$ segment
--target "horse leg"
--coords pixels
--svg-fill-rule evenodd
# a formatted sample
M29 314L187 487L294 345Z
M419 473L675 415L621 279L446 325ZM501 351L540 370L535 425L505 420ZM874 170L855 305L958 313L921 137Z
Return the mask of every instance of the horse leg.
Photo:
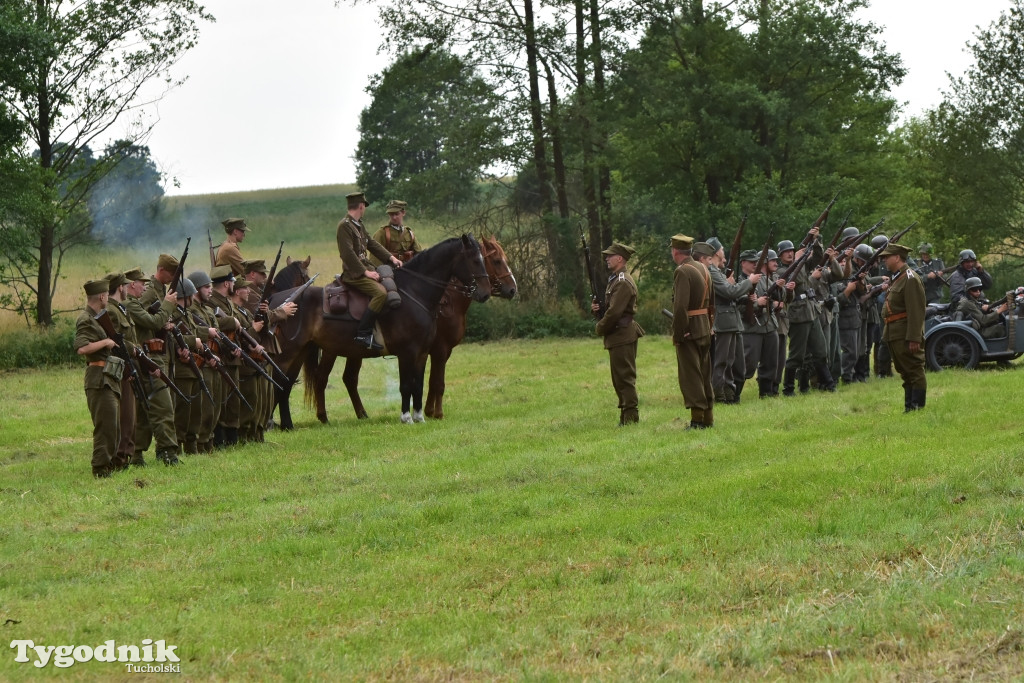
M435 348L430 353L430 371L425 413L429 417L437 419L443 419L443 397L445 389L445 380L446 364L451 354L452 348Z
M412 418L414 422L424 422L423 403L423 396L424 378L426 362L425 354L422 359L418 360L416 364L413 382L413 393L412 397L413 403L413 407Z
M358 380L362 363L362 358L357 356L347 357L343 377L343 381L349 394L351 402L358 419L367 419L368 415L362 403L358 390Z
M416 367L416 362L415 358L399 357L399 364L401 403L401 421L406 424L413 424L413 417L410 413L410 404L413 393L414 387Z
M328 423L325 398L325 392L329 377L335 363L337 356L326 351L321 350L320 362L316 368L314 389L315 393L315 400L318 420L324 424Z
M292 383L286 383L281 390L275 389L275 397L279 411L280 421L280 430L291 430L294 428L290 412L289 398L292 386Z

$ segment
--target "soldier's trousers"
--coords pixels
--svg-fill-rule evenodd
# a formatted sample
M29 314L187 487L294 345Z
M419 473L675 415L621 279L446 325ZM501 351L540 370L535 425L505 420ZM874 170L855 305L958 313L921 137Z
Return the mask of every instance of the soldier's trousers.
M855 379L867 379L871 374L871 350L875 342L873 341L879 332L880 326L876 323L869 322L865 319L861 329L859 348L859 355L855 372Z
M175 383L184 394L190 398L190 402L186 403L177 396L175 403L175 430L177 442L181 445L186 453L195 453L198 440L198 424L192 421L192 414L195 404L202 404L203 396L199 387L198 380L194 377L179 376L174 379Z
M378 314L383 310L386 304L386 290L382 284L367 277L363 276L350 281L345 279L346 286L356 289L370 297L370 301L368 305L369 309Z
M777 332L773 331L764 334L752 333L743 333L745 360L745 379L753 378L756 370L759 381L769 380L774 382L777 373L779 357L778 347L779 339Z
M115 390L105 384L99 388L91 389L85 389L87 404L93 423L93 446L91 464L94 469L104 468L115 462L119 439L119 410L120 398Z
M742 338L739 332L718 332L715 336L715 341L712 377L712 386L715 397L724 397L727 392L732 392L735 387L735 380L744 376L745 372L735 376L733 370L737 355L742 359L743 354L742 345Z
M840 329L839 334L841 349L841 376L845 381L850 382L855 379L857 363L861 355L861 330L859 327L850 329Z
M839 326L838 314L834 314L830 322L829 327L827 354L828 365L833 378L839 378L841 370L841 356L840 352L841 342Z
M174 421L174 404L171 392L163 382L145 373L142 380L143 387L149 394L149 409L146 410L140 399L137 403L137 411L135 445L135 456L139 459L154 441L157 453L170 451L176 453L178 449ZM159 363L162 373L167 371L166 363Z
M118 465L126 465L135 454L136 402L133 386L126 371L121 382L121 392L119 404L120 426L120 436L116 451L116 460Z
M917 353L911 353L908 348L906 340L900 339L898 340L890 340L886 345L890 352L893 364L903 380L902 384L905 389L927 389L925 370L925 353L923 343Z
M612 383L618 399L618 406L620 410L636 410L638 406L638 395L636 389L636 360L638 341L627 344L622 344L608 349Z
M785 369L794 372L798 371L807 359L814 365L825 361L826 353L825 339L820 325L817 320L813 320L805 322L794 322L790 320L790 331L789 354L785 364Z
M224 400L219 418L218 425L225 428L237 428L239 424L240 410L241 404L237 393L227 394L232 391L231 386L225 386L224 393ZM239 366L235 365L227 365L225 367L229 376L238 386L239 372Z
M706 410L713 407L714 397L711 381L710 337L699 342L685 340L675 344L677 360L677 370L679 386L684 398L684 406L689 409L701 409Z
M774 380L776 384L782 383L783 374L787 358L787 348L789 340L789 334L777 333L778 342L776 374Z
M247 406L239 400L239 425L240 437L246 441L255 439L255 434L259 416L263 414L263 407L261 399L262 385L266 383L262 377L250 369L243 369L240 374L239 385L243 395L251 406Z
M223 381L217 372L205 364L201 372L205 381L213 396L213 403L204 393L200 402L193 401L190 420L198 422L197 433L197 441L201 444L212 442L214 429L219 418L220 409L224 399Z

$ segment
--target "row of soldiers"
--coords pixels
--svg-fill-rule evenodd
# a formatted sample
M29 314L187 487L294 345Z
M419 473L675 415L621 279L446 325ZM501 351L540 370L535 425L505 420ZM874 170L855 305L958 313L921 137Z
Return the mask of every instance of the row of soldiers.
M228 236L209 272L197 270L184 277L174 255L161 254L151 277L137 267L85 283L86 307L76 321L75 349L86 361L85 392L94 427L92 465L93 476L104 477L131 465L145 466L144 453L155 443L156 458L167 465L178 464L179 455L206 452L247 442L262 442L274 407L270 355L279 351L271 329L296 311L295 303L287 303L271 311L261 299L268 275L264 260L233 259L248 227L242 219L229 219L222 222Z

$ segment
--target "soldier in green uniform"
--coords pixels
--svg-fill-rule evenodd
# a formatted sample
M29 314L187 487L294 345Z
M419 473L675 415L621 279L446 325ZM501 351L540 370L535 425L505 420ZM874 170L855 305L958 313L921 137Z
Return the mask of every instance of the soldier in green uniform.
M889 243L881 252L885 266L893 275L890 281L883 310L884 324L882 338L889 348L892 360L903 381L905 396L905 411L910 412L924 407L926 402L926 390L924 336L924 323L926 304L924 287L920 277L906 263L909 250L906 246Z
M746 370L743 347L743 326L739 307L748 297L762 277L759 273L751 273L749 277L738 280L733 276L727 278L721 269L725 262L724 248L717 241L708 243L716 250L708 268L714 293L715 309L714 329L715 341L712 376L712 385L715 401L723 403L738 403L745 379Z
M134 454L134 438L136 415L134 389L128 372L124 372L121 381L119 416L119 440L114 461L115 467L119 469L127 468ZM127 295L127 280L124 273L111 273L104 276L108 283L108 298L106 309L115 330L121 334L130 353L134 353L137 346L137 340L133 326L125 308L122 304Z
M835 384L826 361L826 344L820 322L814 285L808 270L824 260L825 254L816 240L808 249L813 249L812 255L807 259L806 266L798 271L795 278L796 286L793 292L793 301L789 306L789 352L785 364L783 387L783 396L794 396L797 374L808 360L817 373L819 389L835 392ZM804 254L802 249L794 254L794 258L798 260ZM817 228L812 228L811 233L817 236Z
M211 269L210 276L213 289L207 306L213 311L217 319L219 330L237 344L238 314L230 299L234 277L230 266L222 265ZM220 418L214 433L214 445L226 447L236 445L238 441L238 432L241 403L236 393L228 394L230 387L224 387L225 398L221 408ZM242 363L239 351L230 351L226 348L220 348L219 357L223 362L228 374L237 386L240 368Z
M971 322L973 328L980 333L983 338L988 339L1006 336L1007 332L1001 315L1009 309L1005 301L994 308L983 295L984 284L979 277L971 277L966 280L965 287L967 294L961 297L956 312L961 314L963 319Z
M216 259L215 266L229 265L236 276L241 276L243 272L243 259L238 245L245 239L246 233L250 230L244 220L240 218L229 218L221 222L228 236L218 249Z
M168 374L168 353L167 334L171 325L170 320L175 310L176 293L168 290L167 286L172 280L178 265L177 259L172 255L160 254L156 271L141 295L135 298L130 288L126 308L135 326L138 341L164 374ZM143 454L155 439L157 459L168 465L177 465L179 448L176 438L174 422L174 404L171 392L164 383L158 383L151 377L143 377L143 385L149 393L147 410L141 399L137 402L137 409L134 464L144 464ZM161 302L156 313L149 313L148 308L157 301Z
M190 422L197 424L197 448L200 453L212 453L214 449L214 435L226 394L224 383L220 375L209 361L204 358L200 367L201 373L213 397L212 404L205 395L198 405L193 400L193 407L190 413ZM196 288L197 293L188 309L188 316L194 321L196 334L200 342L212 350L215 344L213 340L218 329L218 324L213 308L208 306L212 296L212 282L208 274L202 271L195 271L187 276Z
M190 401L175 400L175 421L176 437L185 454L198 454L198 439L199 423L191 418L197 403L201 408L204 397L199 387L199 376L191 368L190 360L198 347L198 336L195 323L188 316L177 313L173 319L187 348L180 348L176 341L171 342L174 347L175 361L173 370L175 383L182 392L189 397ZM177 307L187 312L197 292L193 283L186 278L181 278L177 288Z
M394 256L404 263L408 261L422 250L412 230L404 225L404 218L406 214L406 201L392 200L387 206L386 211L389 220L388 224L379 228L373 236L373 240L381 245ZM375 265L381 265L381 261L374 255L370 253L369 260Z
M385 306L387 294L373 265L367 258L368 251L384 263L390 262L394 267L401 267L401 261L391 254L377 242L369 237L361 221L368 203L361 191L346 196L348 209L346 217L339 223L337 231L337 243L343 266L342 279L347 286L362 292L371 298L369 306L360 323L355 336L355 341L369 349L379 350L383 347L373 339L373 330L376 319Z
M692 257L696 254L713 255L714 251L707 243L694 243L692 238L679 233L671 238L672 257L677 266L674 273L673 294L673 342L676 349L678 382L684 398L684 405L691 411L691 420L687 429L703 429L713 426L713 391L711 385L711 361L710 354L714 313L713 295L710 275L706 267Z
M268 383L247 362L239 367L239 387L249 406L240 402L238 438L239 444L260 441L257 437L257 426L265 411L264 400L266 393L262 387ZM236 308L240 330L245 330L254 340L259 334L264 322L255 320L252 313L247 309L251 283L245 279L235 281L232 297L232 302ZM250 352L250 358L262 357L264 350L262 346L258 346ZM246 346L241 343L241 333L238 340L244 350Z
M925 287L927 304L940 302L944 293L945 283L942 278L942 272L945 268L943 261L937 258L933 258L931 253L933 248L930 243L924 242L918 246L919 257L914 268L921 277Z
M634 318L637 300L637 287L626 270L627 261L636 251L631 247L614 242L602 252L610 275L605 294L605 312L596 324L596 333L604 338L604 348L608 350L613 386L617 394L620 413L619 426L639 422L638 397L636 389L636 361L638 338L645 334ZM600 313L600 305L595 301L591 308L596 313Z
M104 311L107 304L109 284L107 280L92 280L84 284L87 301L85 308L77 319L74 345L79 356L84 356L87 363L84 386L88 407L94 428L93 433L92 472L94 477L107 478L117 468L116 453L119 440L119 411L121 379L124 373L123 361L111 353L116 344L106 334L95 318Z

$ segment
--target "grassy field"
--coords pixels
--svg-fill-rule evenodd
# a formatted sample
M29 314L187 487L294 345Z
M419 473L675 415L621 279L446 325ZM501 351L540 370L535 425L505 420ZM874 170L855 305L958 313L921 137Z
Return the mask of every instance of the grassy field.
M1024 674L1024 470L1018 409L1024 398L1019 368L931 374L927 410L904 416L899 380L877 380L832 394L743 403L718 409L715 429L691 433L675 382L674 357L669 339L653 335L640 340L641 424L619 430L605 353L597 339L460 346L450 363L445 421L408 426L398 423L397 369L393 359L365 363L362 385L371 420L356 421L337 375L327 395L332 424L320 426L308 411L298 411L296 432L270 434L270 443L187 459L176 470L152 465L99 482L89 477L90 430L80 368L0 374L0 549L0 622L7 642L22 638L49 645L139 644L145 637L175 645L188 680L502 680L814 679L849 680L1021 679ZM92 661L60 672L77 681L130 679L123 665ZM10 649L0 659L0 680L20 680L58 673L15 662Z

